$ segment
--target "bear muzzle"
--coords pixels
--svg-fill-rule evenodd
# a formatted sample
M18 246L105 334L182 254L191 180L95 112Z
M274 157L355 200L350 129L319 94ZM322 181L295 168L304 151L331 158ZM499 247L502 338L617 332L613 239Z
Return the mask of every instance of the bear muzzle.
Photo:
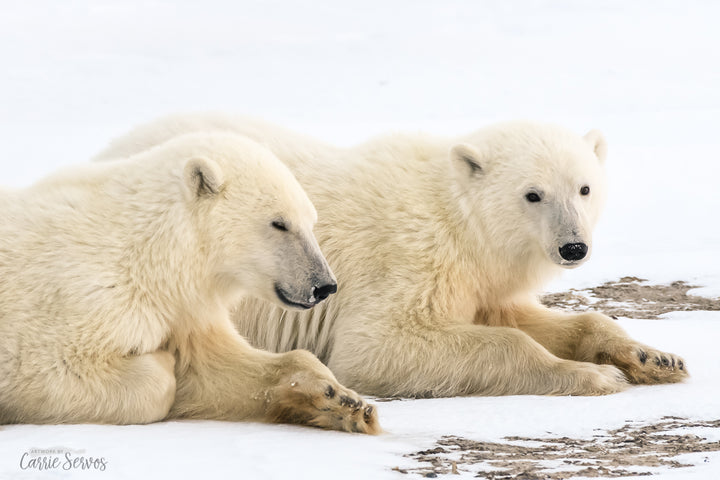
M301 309L309 309L325 300L332 294L337 293L337 284L334 280L321 285L316 285L312 287L309 297L298 298L300 295L293 295L276 283L274 287L277 296L283 304L292 308Z

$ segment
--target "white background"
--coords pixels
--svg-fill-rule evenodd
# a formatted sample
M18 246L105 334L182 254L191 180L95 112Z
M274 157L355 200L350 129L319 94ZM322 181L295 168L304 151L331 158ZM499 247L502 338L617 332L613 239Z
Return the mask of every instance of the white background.
M62 165L86 161L113 137L140 123L171 112L216 110L255 115L345 146L392 129L461 134L499 120L526 118L559 123L581 133L595 127L605 132L610 148L608 167L611 187L607 209L595 235L593 258L584 266L561 277L548 290L590 286L630 274L658 282L685 280L705 287L695 293L720 296L720 154L720 3L709 1L430 1L294 2L264 1L0 1L0 158L4 186L24 186ZM620 427L626 420L655 421L666 415L708 420L720 418L720 362L715 354L720 325L718 313L678 313L653 321L620 321L638 339L685 356L693 377L683 385L633 388L621 394L599 398L516 397L439 399L381 403L378 408L387 434L369 437L285 426L207 422L183 422L127 427L87 426L0 426L0 478L396 478L404 477L390 468L413 464L401 455L429 447L442 435L455 434L478 440L499 440L508 435L547 435L590 436L594 429ZM60 446L109 459L106 472L22 472L18 461L25 450ZM720 474L720 457L711 455L696 468L661 471L663 477L706 478Z

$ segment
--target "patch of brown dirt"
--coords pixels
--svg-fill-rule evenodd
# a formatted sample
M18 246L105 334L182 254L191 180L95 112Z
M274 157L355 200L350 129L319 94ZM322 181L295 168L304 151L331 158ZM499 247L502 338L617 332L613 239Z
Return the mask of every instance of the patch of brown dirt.
M491 480L521 479L570 479L580 477L612 478L653 475L652 468L686 468L694 465L678 461L675 457L682 454L720 451L720 442L712 442L691 432L683 433L683 430L698 428L720 428L720 420L706 421L694 421L666 416L661 422L648 425L629 423L620 428L596 435L591 439L575 439L566 437L544 438L509 437L504 439L508 443L482 442L454 436L445 436L436 442L437 447L407 455L422 465L417 467L403 469L396 467L391 470L406 474L416 474L428 478L435 478L441 475L450 475L463 471Z
M646 280L635 277L624 277L615 282L608 282L596 287L585 289L572 289L566 292L544 295L541 299L542 303L549 307L557 308L574 311L597 310L615 318L620 317L643 319L654 319L663 314L676 311L720 311L720 299L713 299L686 294L690 289L698 287L679 280L668 285L648 285Z

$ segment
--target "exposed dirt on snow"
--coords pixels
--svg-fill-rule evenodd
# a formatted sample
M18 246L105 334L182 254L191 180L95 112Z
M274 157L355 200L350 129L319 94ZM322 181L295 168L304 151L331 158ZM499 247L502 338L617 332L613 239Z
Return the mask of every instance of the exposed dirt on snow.
M720 452L720 441L711 441L703 436L703 431L720 429L720 420L697 421L665 416L659 423L647 424L629 421L622 427L614 430L600 431L591 438L550 437L545 438L507 437L501 442L486 442L455 436L442 436L433 448L406 455L418 462L418 466L411 468L392 468L399 473L429 478L464 473L491 480L528 479L617 478L635 476L650 476L668 469L687 468L705 460L703 452ZM656 319L663 314L676 311L720 311L720 300L687 294L689 290L699 287L679 280L668 285L653 285L638 277L624 277L589 289L572 289L567 292L544 295L541 302L550 307L574 311L596 310L616 318ZM696 456L681 456L692 453Z
M700 452L701 456L693 457L695 463L703 461L702 453L720 451L720 441L709 441L701 435L702 429L720 429L720 420L704 421L694 421L673 417L666 417L656 424L642 424L631 422L616 430L603 431L588 439L579 439L564 437L533 438L519 437L506 437L502 443L477 441L454 436L445 436L438 440L434 448L406 455L419 463L419 467L403 469L397 467L392 470L405 474L431 478L463 472L471 473L478 477L493 480L521 478L526 479L570 479L580 477L612 478L653 475L660 469L693 467L688 457L679 460L678 455Z
M676 311L720 311L720 299L713 299L692 295L688 295L688 291L698 287L682 281L676 281L668 285L656 285L648 284L646 280L635 277L624 277L614 282L608 282L596 287L544 295L541 299L546 306L573 311L596 310L611 316L639 319L654 319L663 314Z

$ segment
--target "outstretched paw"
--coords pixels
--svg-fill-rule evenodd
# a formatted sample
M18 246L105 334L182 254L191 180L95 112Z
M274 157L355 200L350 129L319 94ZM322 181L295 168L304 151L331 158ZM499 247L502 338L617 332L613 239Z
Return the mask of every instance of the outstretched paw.
M287 384L276 387L273 392L273 400L268 411L271 420L280 423L300 424L341 431L377 434L381 431L375 406L366 403L362 398L353 391L345 388L338 384L327 384L323 386L316 384L308 379L301 379L295 376Z
M344 387L337 382L329 369L307 352L293 351L289 361L294 371L282 376L279 382L269 393L267 413L270 420L274 422L306 425L341 431L376 434L381 432L376 409L373 405L368 404L354 391Z
M650 384L673 383L682 381L689 376L686 364L682 358L676 355L659 351L641 344L631 344L612 352L602 352L597 355L598 363L614 364L620 368L631 383L640 384Z
M605 395L619 392L624 390L628 387L628 383L622 372L614 366L610 365L598 365L588 362L566 361L562 361L562 381L558 383L559 388L549 393L557 395Z

